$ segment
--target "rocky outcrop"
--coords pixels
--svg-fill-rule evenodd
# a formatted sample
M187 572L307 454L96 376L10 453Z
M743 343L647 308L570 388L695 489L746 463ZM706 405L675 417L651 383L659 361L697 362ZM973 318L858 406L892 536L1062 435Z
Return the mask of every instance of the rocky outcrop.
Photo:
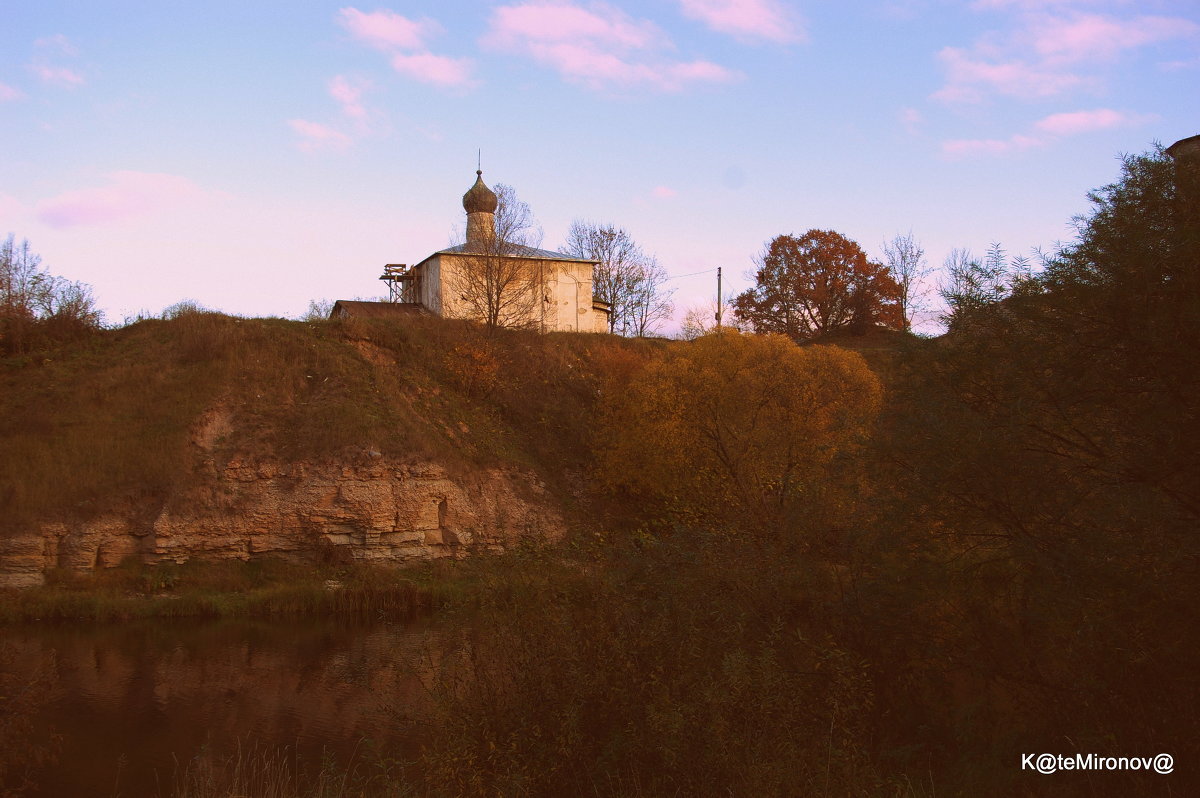
M218 467L208 458L204 467L210 474L198 488L151 513L140 507L83 521L47 523L0 541L0 586L25 587L41 584L48 568L87 570L114 566L130 556L149 562L181 562L194 558L245 560L257 556L282 556L305 560L332 550L355 560L397 562L459 555L472 549L498 550L520 537L555 538L562 535L564 521L542 483L530 472L517 468L480 470L454 477L436 463L404 464L389 462L377 452L364 452L357 465L286 463L268 459L234 458Z

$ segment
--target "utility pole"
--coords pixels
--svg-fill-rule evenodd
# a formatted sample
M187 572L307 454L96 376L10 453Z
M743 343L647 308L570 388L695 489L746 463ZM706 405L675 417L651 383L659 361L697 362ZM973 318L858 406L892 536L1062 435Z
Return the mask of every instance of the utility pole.
M722 317L723 313L722 302L722 267L717 267L717 303L715 318L718 332L722 326Z

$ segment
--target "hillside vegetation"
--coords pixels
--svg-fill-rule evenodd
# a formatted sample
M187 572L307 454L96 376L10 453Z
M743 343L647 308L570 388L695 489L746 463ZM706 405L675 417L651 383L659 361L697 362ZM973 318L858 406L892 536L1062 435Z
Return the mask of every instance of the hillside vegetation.
M1200 462L1200 373L1200 170L1178 166L1160 152L1126 160L1122 181L1095 192L1096 212L1079 222L1080 238L1004 295L956 307L951 333L932 341L885 335L799 346L787 338L724 332L689 343L495 332L432 319L378 325L239 320L206 313L138 324L4 370L2 475L9 520L124 501L167 501L190 477L179 455L202 412L220 404L233 414L223 451L250 449L283 457L348 458L369 447L393 457L438 457L457 469L520 462L540 471L565 502L588 498L590 519L561 544L457 563L457 574L474 582L433 690L438 708L419 767L420 790L433 795L1178 795L1195 793L1200 755ZM1175 772L1117 771L1044 775L1020 768L1021 754L1173 755Z
M453 794L758 795L1176 795L1197 790L1200 631L1200 373L1193 367L1200 342L1200 170L1157 153L1126 159L1122 181L1094 192L1095 213L1079 221L1079 240L1054 255L1041 275L1023 278L1001 295L957 305L951 333L935 341L861 346L874 375L841 348L809 358L774 350L773 339L707 338L696 348L670 350L626 367L630 388L605 397L600 472L617 495L639 508L621 534L576 547L574 564L534 556L499 569L482 605L484 637L463 635L463 672L441 686L447 706L431 755L436 779ZM1020 767L1021 755L1036 753L1175 757L1171 774L1132 770L1044 775Z
M236 318L191 309L168 319L146 320L29 358L0 362L0 500L0 530L63 516L85 518L110 510L154 512L175 499L196 478L189 446L206 413L217 409L229 421L214 444L218 458L242 456L329 461L360 460L369 451L400 461L436 460L452 470L511 464L533 468L558 489L587 467L592 436L590 425L606 360L623 352L649 351L655 344L601 336L539 335L499 330L487 335L470 324L416 317L399 324L363 321L315 322Z

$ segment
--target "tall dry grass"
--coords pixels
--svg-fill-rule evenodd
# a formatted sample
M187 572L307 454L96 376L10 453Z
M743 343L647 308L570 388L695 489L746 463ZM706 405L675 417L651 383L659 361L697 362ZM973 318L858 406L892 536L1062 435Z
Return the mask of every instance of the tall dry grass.
M184 762L179 762L170 789L162 798L400 798L418 794L406 778L402 765L372 752L343 765L327 755L316 762L307 761L293 749L266 747L254 744L244 745L239 742L235 752L227 756L217 756L207 749L201 750Z

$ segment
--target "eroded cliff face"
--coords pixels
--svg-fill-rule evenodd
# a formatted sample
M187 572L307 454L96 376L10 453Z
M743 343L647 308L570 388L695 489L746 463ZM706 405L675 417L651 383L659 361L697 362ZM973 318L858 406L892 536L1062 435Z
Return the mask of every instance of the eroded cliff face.
M555 539L563 534L564 520L543 484L530 472L516 468L479 470L453 477L438 463L393 464L377 453L366 450L355 465L286 462L239 456L218 467L208 458L202 466L208 473L201 485L155 512L139 506L86 521L44 523L0 542L0 586L27 587L43 584L45 572L53 568L88 570L114 566L130 556L149 562L183 562L193 558L245 560L257 556L280 556L305 559L317 556L323 547L335 547L357 560L391 562L458 556L472 550L498 550L519 538Z

